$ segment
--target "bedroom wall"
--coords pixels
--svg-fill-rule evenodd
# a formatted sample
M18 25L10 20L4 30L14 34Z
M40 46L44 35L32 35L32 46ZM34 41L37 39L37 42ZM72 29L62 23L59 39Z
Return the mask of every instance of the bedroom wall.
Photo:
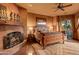
M36 17L41 18L45 18L47 22L48 27L49 26L53 24L52 23L53 17L46 16L37 14L29 13L28 12L27 21L27 26L36 26Z
M58 30L58 24L57 17L53 17L42 15L32 13L28 13L27 18L27 27L32 26L36 26L36 17L41 18L45 18L47 23L47 27L48 26L50 31L53 32L57 32Z
M24 32L25 37L27 34L27 9L20 7L18 7L20 15L21 20L20 18L21 25L23 26Z
M75 37L78 41L79 39L79 22L78 24L79 16L79 12L75 14Z

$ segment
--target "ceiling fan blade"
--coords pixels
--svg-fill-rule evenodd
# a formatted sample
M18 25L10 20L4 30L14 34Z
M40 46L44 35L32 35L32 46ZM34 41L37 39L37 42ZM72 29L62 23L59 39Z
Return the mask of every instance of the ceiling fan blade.
M56 4L53 8L52 6L52 9L57 9L58 4L57 6Z
M61 6L61 3L59 3L59 6Z
M63 8L59 8L63 11L65 10Z
M63 5L63 3L59 3L59 6L62 7Z
M63 8L66 7L72 6L72 4L68 4L70 5L63 6Z
M54 11L55 13L58 9L58 8Z
M53 7L52 9L57 9L57 7Z

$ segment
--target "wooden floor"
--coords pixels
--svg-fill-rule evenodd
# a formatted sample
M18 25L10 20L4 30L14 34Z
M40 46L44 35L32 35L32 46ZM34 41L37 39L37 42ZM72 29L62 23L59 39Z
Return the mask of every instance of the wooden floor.
M15 55L79 55L79 42L78 41L70 40L72 41L68 40L70 41L65 41L65 43L63 44L58 43L50 45L49 45L44 49L37 43L30 44L26 44L21 50L20 48L20 52L19 50Z

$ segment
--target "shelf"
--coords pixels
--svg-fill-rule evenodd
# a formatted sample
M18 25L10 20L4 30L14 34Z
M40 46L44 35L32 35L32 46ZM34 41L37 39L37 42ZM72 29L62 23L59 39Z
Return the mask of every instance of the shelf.
M8 21L0 20L0 26L22 26L18 20L18 22L16 21L10 21L6 20Z
M4 23L6 24L2 23L4 24L0 24L0 26L23 26L19 24L8 24Z

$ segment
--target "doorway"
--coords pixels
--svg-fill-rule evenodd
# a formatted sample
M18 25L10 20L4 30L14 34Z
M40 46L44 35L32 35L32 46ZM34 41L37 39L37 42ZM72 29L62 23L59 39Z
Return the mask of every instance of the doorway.
M72 25L72 21L69 19L65 20L60 21L60 24L62 31L66 32L65 33L65 35L69 41L70 40L73 38L73 34Z

